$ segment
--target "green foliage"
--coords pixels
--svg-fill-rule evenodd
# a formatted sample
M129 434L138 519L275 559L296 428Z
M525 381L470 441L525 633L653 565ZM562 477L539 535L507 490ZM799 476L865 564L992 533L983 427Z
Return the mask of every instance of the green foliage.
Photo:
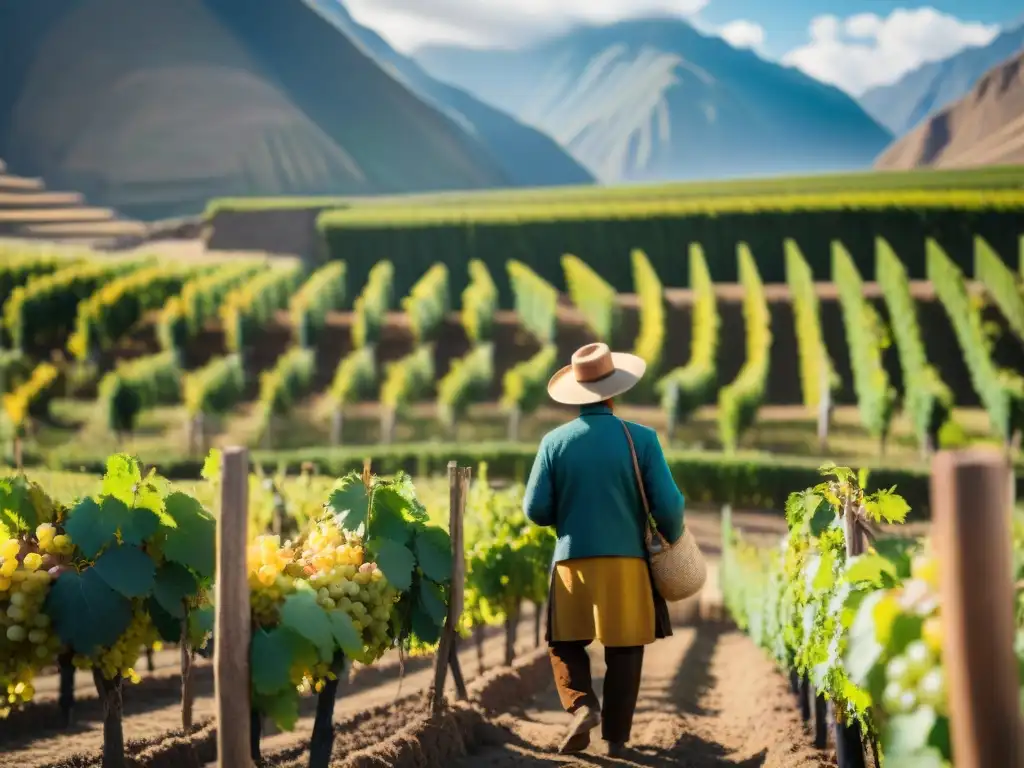
M856 393L862 424L869 434L884 442L889 432L897 401L897 393L891 385L883 363L883 353L890 343L887 330L880 316L864 296L862 279L849 253L840 243L834 241L832 278L838 288Z
M772 336L769 311L763 285L753 256L744 243L738 247L739 272L744 292L743 307L746 332L746 360L735 380L721 389L718 398L720 439L726 451L734 451L743 432L753 424L766 392Z
M401 473L390 479L373 476L368 487L363 487L363 480L354 471L338 482L326 505L344 530L359 534L389 582L401 592L392 621L398 643L407 645L414 640L427 644L437 643L445 619L450 592L452 568L451 543L447 532L429 524L426 510L418 499L411 478Z
M449 371L438 383L438 417L447 428L453 428L456 422L466 411L470 403L485 396L489 390L494 377L494 368L493 364L494 350L492 343L478 345L465 356L454 361Z
M879 239L876 247L877 261L877 279L884 295L902 370L904 391L904 410L909 414L919 446L927 446L930 438L937 437L951 417L953 398L951 390L944 384L935 368L928 362L915 305L906 271L896 254L884 240Z
M1024 378L1017 371L999 368L992 358L981 310L969 297L962 272L949 258L936 242L930 240L927 245L928 275L956 333L972 383L989 416L992 428L1001 439L1008 442L1014 431L1024 425Z
M553 344L547 344L536 354L527 360L514 366L504 374L501 404L505 410L516 408L523 413L531 412L545 401L547 384L557 365L557 347Z
M210 415L227 413L241 401L244 394L245 378L240 355L233 354L213 359L201 368L186 374L183 383L184 401L188 414L193 417L202 414Z
M45 608L62 642L78 656L89 660L108 676L120 671L105 652L128 630L134 616L145 615L156 627L178 627L168 640L180 639L180 622L206 602L206 592L213 577L215 521L194 498L175 490L152 469L146 474L136 458L116 454L109 459L101 494L81 499L69 509L62 525L76 547L71 558L73 568L62 573L52 585Z
M72 356L80 361L89 360L101 351L108 349L132 329L142 318L145 312L162 306L166 300L179 292L187 280L196 270L192 267L172 261L147 267L127 274L102 285L85 300L78 304L74 331L68 340L67 347ZM207 273L212 269L208 266L198 271Z
M469 262L469 284L462 294L462 304L461 321L471 343L478 344L490 341L492 337L495 312L498 306L498 292L490 273L483 261L476 259Z
M343 358L337 368L328 393L329 400L338 407L350 404L370 395L377 380L376 354L374 347L358 347Z
M481 464L470 491L466 511L466 547L467 551L465 604L460 629L464 632L473 626L499 623L517 610L521 602L530 601L539 605L545 601L548 591L548 576L554 554L555 538L552 529L531 525L522 512L523 486L517 485L497 491L488 484L487 464Z
M3 415L17 434L22 434L30 416L40 417L47 415L54 388L60 375L56 367L49 363L41 363L33 368L27 379L23 381L9 393L3 393L2 398L4 409Z
M160 405L172 405L182 400L182 375L177 356L172 352L164 352L121 363L111 372L104 376L99 385L99 404L109 428L116 432L133 432L140 412Z
M15 349L27 351L28 345L71 332L75 325L79 303L85 300L115 275L123 276L151 263L147 260L104 258L70 264L53 272L35 277L14 289L3 306L4 323Z
M515 310L523 327L541 343L546 344L553 342L555 336L557 315L558 294L555 288L520 261L510 259L506 265L514 297Z
M245 259L231 261L220 265L213 271L204 271L188 280L177 296L170 297L162 307L157 324L157 332L162 348L166 351L173 351L180 357L187 342L198 334L210 319L216 317L220 306L226 295L268 266L265 259Z
M832 395L838 390L841 383L825 345L821 326L818 301L812 272L795 241L787 240L785 244L787 281L790 288L800 363L800 375L804 404L809 410L816 411L824 394L822 387L823 381Z
M400 414L406 406L425 396L433 384L435 376L434 351L432 344L420 347L415 351L397 361L387 365L384 380L380 394L381 405Z
M297 289L302 279L303 269L301 261L289 259L273 262L250 279L234 289L224 297L219 313L224 329L226 346L230 352L239 353L250 344L250 337L255 330L268 324L278 312L287 308L291 296Z
M616 290L584 261L575 255L567 254L562 257L562 265L569 294L573 303L583 315L598 340L613 344L613 335L618 324L619 313Z
M360 347L376 344L387 313L391 307L393 291L394 267L390 261L382 261L375 264L370 271L367 281L362 291L355 301L353 309L354 315L352 333L355 346Z
M15 246L0 245L0 298L0 310L6 298L11 296L14 289L24 285L34 278L51 274L62 267L74 265L78 259L60 256L43 248L32 247L27 248L19 244Z
M342 309L345 300L346 284L346 274L345 263L340 261L332 261L314 272L290 299L288 307L298 344L304 347L312 346L325 324L328 311Z
M428 270L413 287L409 295L402 300L402 307L408 317L414 338L419 345L433 340L449 309L448 276L448 268L442 263L436 263Z
M666 315L663 286L645 253L639 250L632 250L631 257L635 290L639 304L639 330L634 346L634 353L646 361L648 378L657 373L661 364L664 344Z
M0 394L11 392L27 379L32 369L30 358L19 351L13 350L0 349Z
M656 389L660 395L662 408L678 421L686 418L698 408L713 400L717 383L717 369L716 360L720 322L714 288L702 247L694 242L689 249L689 284L693 292L691 345L690 358L686 366L673 370L657 383Z
M1020 340L1024 341L1024 287L1019 276L1014 273L983 238L975 237L974 272L975 278L981 282L986 292L998 307L1001 313L1005 317L1010 328Z
M257 405L260 421L260 435L269 429L273 418L287 415L301 397L309 391L315 372L315 354L313 350L301 347L293 347L278 358L273 368L263 373L260 378L259 400Z

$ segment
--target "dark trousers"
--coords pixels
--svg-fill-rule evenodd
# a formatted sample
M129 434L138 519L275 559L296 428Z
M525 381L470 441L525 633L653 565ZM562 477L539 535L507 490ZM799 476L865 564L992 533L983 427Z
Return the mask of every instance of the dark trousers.
M604 702L602 707L593 688L589 656L586 649L590 641L552 642L548 648L560 701L567 712L574 713L583 706L601 707L602 721L602 736L607 742L628 743L641 680L644 646L605 648L606 671L603 693Z

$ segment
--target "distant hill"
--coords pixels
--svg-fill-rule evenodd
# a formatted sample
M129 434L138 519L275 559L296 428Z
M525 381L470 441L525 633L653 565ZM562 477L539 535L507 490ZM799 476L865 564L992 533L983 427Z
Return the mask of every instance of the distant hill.
M144 220L199 212L210 197L253 195L369 194L498 187L531 177L527 168L514 178L474 127L425 101L381 68L371 55L302 0L35 0L0 3L0 153L15 174L44 178L50 187L81 190L89 201ZM557 175L557 167L537 181Z
M965 96L990 69L1024 49L1024 22L1001 33L989 45L968 48L942 61L926 64L910 72L894 84L870 89L858 99L866 111L899 138L926 118Z
M484 103L463 90L441 82L427 74L415 61L397 52L374 31L356 22L339 0L304 0L317 9L351 39L358 42L387 71L419 95L452 117L483 142L491 152L509 179L516 185L534 186L584 184L593 183L593 177L554 140L535 128L525 125L509 115Z
M602 181L708 178L866 168L893 137L848 96L793 69L766 62L751 51L735 49L718 37L706 36L676 18L652 18L603 26L581 26L561 36L518 50L479 50L448 46L428 46L414 55L430 74L459 87L553 136Z
M921 167L958 168L991 165L1011 165L1024 163L1024 51L987 72L966 96L934 115L891 146L877 161L876 167L888 170L908 169Z

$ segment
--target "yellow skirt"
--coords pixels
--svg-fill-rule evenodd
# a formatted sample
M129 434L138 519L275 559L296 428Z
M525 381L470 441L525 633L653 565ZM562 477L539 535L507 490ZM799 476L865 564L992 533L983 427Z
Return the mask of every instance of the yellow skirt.
M554 642L567 641L596 640L606 647L624 647L652 644L655 639L655 619L653 598L647 564L643 558L613 557L596 557L569 560L557 563L552 577L551 600L551 637Z

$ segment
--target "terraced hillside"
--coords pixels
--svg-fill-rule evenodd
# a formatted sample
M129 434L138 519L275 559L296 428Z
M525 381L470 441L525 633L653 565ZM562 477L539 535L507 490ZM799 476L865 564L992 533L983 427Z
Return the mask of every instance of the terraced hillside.
M111 209L91 206L86 203L81 193L48 190L42 179L17 176L9 172L4 161L0 158L0 238L38 239L51 240L97 247L115 242L122 238L140 236L146 231L143 224L122 218Z

